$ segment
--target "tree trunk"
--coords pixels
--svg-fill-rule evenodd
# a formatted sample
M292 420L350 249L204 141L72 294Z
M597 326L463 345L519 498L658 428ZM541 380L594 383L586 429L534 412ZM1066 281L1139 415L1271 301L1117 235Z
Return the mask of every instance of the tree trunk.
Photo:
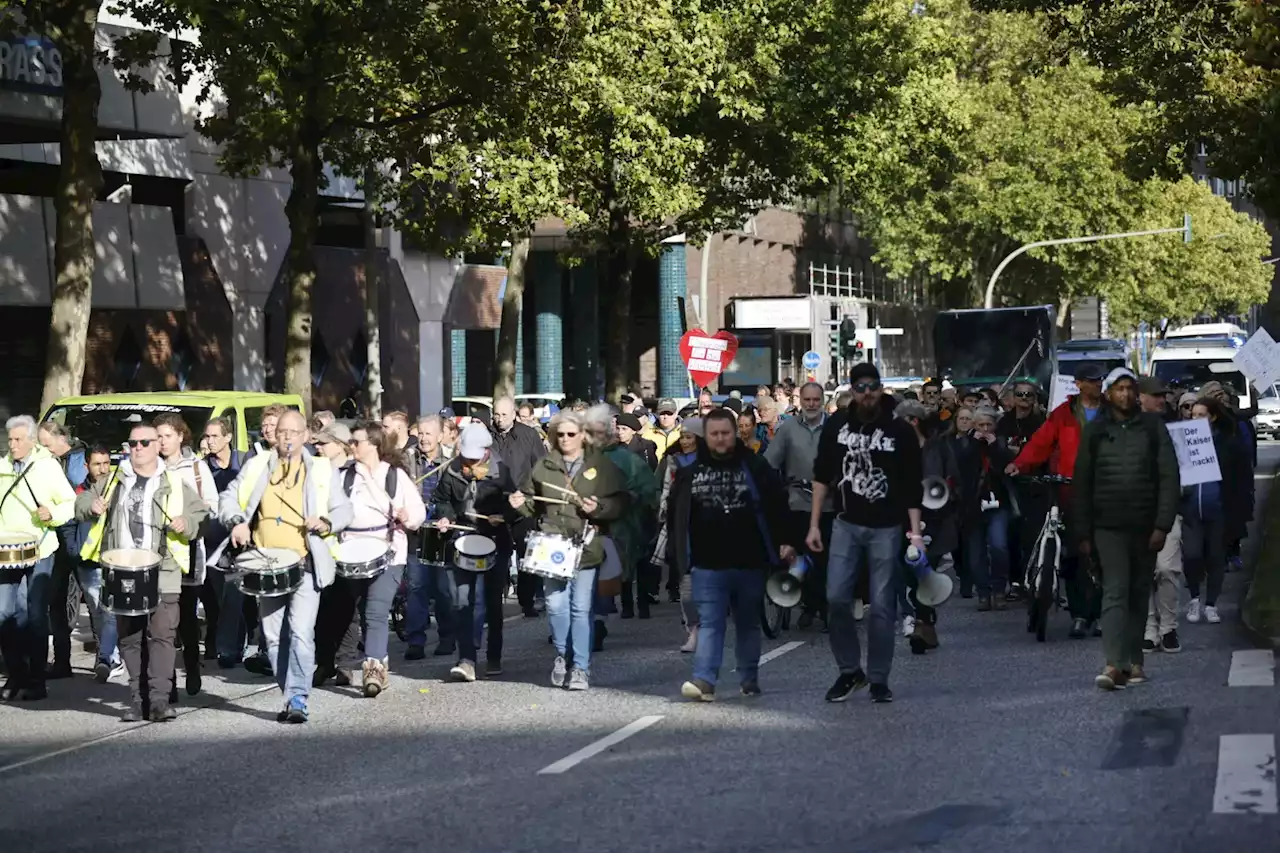
M628 389L630 382L630 347L632 316L632 281L637 252L632 244L630 221L625 208L611 196L610 201L609 249L610 317L608 336L605 400L616 402Z
M313 251L316 233L320 169L319 145L300 139L291 153L291 191L285 208L290 228L290 242L287 254L288 318L285 359L285 391L299 396L309 411L312 406L312 376L311 353L313 328L312 291L316 275Z
M94 202L102 186L102 174L94 145L101 88L94 64L95 36L99 7L97 0L65 1L49 14L63 59L63 99L60 146L60 165L54 200L56 227L54 251L54 285L51 302L51 322L41 407L43 412L59 398L79 394L84 372L95 256L92 215Z
M382 399L380 331L378 230L376 226L376 212L372 195L374 191L375 173L371 165L366 173L364 192L364 238L365 242L364 287L365 334L367 349L366 358L367 362L365 387L367 398L369 419L380 420L382 416Z
M530 249L530 241L527 235L513 235L504 296L501 308L501 320L496 352L495 384L492 395L495 401L502 397L514 396L516 385L517 348L520 339L519 330L522 320L521 313L527 266Z

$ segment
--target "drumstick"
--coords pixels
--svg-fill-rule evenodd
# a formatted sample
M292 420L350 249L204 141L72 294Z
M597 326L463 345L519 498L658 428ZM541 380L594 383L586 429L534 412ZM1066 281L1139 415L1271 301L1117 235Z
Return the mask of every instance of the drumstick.
M462 525L450 524L448 528L443 532L459 531L464 532L477 532L477 528Z
M570 501L534 495L529 497L530 499L541 502L560 505L574 505Z
M554 489L562 493L572 495L575 497L581 498L582 497L571 488L565 488L549 483L543 483L549 488Z
M452 459L446 459L444 462L427 472L423 474L414 481L415 485L419 485L426 479L449 465Z
M488 523L490 516L475 512L471 511L468 511L464 514L473 518L485 520ZM499 523L506 523L505 518Z

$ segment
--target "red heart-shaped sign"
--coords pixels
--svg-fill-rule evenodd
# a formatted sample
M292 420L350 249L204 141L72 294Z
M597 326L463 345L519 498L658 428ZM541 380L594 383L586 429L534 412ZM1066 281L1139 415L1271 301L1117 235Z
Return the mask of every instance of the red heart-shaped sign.
M700 388L708 385L713 381L732 363L738 348L738 339L732 334L722 329L711 336L699 329L694 329L685 333L680 342L680 354L693 380Z

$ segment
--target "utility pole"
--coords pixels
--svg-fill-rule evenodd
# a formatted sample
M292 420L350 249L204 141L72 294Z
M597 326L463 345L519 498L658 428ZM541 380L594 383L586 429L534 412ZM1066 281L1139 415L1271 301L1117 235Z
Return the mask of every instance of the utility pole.
M996 283L1000 275L1013 260L1032 249L1051 246L1088 243L1118 239L1124 239L1175 233L1183 233L1185 243L1190 243L1192 238L1192 225L1190 213L1184 213L1184 223L1181 227L1151 230L1106 234L1031 242L1017 249L1004 258L992 275L985 292L984 307L989 310L994 307L994 295Z

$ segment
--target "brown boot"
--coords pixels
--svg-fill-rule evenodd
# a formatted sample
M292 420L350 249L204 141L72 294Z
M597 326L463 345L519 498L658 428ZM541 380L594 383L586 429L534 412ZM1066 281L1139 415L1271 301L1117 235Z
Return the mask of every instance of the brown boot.
M1139 684L1144 683L1149 680L1145 673L1143 666L1139 664L1133 664L1128 671L1126 682L1129 684Z
M911 649L913 654L922 655L929 651L938 647L937 631L934 625L918 620L915 623L913 632L908 638Z

